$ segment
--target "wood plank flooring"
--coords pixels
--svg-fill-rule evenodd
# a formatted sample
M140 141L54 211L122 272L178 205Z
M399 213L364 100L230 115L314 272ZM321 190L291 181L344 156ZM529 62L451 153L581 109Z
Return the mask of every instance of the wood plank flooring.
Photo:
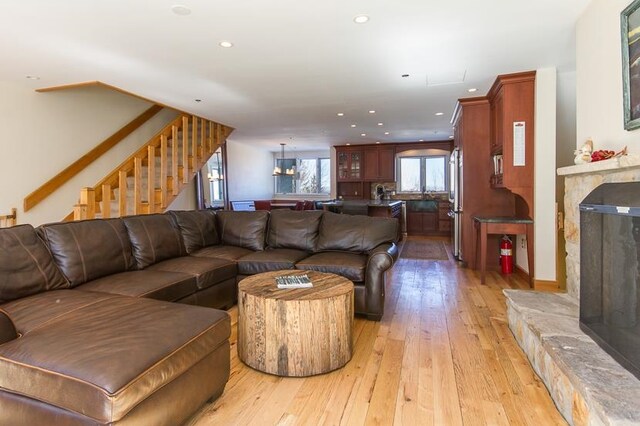
M450 261L400 259L388 275L384 318L379 323L356 317L354 325L355 348L352 360L343 368L328 374L306 378L282 378L254 371L238 360L236 349L237 308L229 310L232 317L231 376L223 395L219 399L200 410L188 424L192 426L225 425L376 425L541 425L566 424L554 405L544 385L535 374L508 328L505 301L501 291L505 288L528 288L528 284L515 275L506 278L494 272L488 272L485 286L480 285L477 273L460 267L449 255ZM409 237L416 242L427 238Z

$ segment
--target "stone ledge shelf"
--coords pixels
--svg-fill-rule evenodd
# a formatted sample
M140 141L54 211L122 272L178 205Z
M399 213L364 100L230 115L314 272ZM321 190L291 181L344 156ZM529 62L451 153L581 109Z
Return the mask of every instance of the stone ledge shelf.
M585 173L594 173L610 171L615 171L621 169L640 166L640 156L634 155L626 155L610 159L577 165L558 168L556 173L560 176L564 176Z
M568 422L573 425L640 425L640 381L617 363L589 337L580 330L578 322L579 308L577 301L566 294L544 293L522 290L503 290L507 300L509 326L532 365L547 387L558 409Z

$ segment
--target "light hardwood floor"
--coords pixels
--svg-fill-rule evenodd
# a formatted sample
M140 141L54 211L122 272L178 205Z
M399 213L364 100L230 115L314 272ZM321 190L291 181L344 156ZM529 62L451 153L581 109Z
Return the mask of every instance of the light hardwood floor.
M488 272L487 285L481 286L477 273L460 267L453 260L439 261L399 259L387 278L387 291L384 317L380 323L357 318L354 324L355 349L352 360L343 368L328 374L306 378L282 378L254 371L238 360L236 349L236 307L229 311L232 318L231 355L231 376L223 395L213 403L206 406L188 423L192 426L219 425L311 425L322 424L367 425L373 424L396 425L469 425L498 424L531 425L566 424L555 407L545 387L531 368L508 328L505 303L501 290L505 288L527 288L527 284L516 276L506 279L498 273Z

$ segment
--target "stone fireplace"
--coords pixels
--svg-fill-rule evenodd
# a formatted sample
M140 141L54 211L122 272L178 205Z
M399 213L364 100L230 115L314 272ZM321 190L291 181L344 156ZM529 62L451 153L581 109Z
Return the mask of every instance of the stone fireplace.
M613 326L625 325L625 338L616 339L626 345L629 339L626 331L634 328L633 322L638 320L638 265L637 222L624 212L625 220L603 219L603 215L592 210L583 212L585 223L581 224L580 205L583 201L591 207L595 204L614 205L620 201L610 192L612 183L640 182L640 157L626 156L610 160L558 169L558 174L565 177L565 226L567 281L567 294L512 290L505 290L510 328L532 365L547 387L558 409L570 424L640 424L640 380L602 348L610 344ZM603 281L627 280L636 285L627 295L623 288L603 290ZM593 244L593 250L584 250L581 258L581 243ZM636 197L640 198L640 183L634 183ZM629 356L640 353L640 348L633 352L623 348ZM626 362L617 349L613 351L619 360ZM588 300L581 306L581 295ZM616 234L618 238L619 246L612 239ZM605 272L594 270L604 265ZM601 347L593 339L599 340Z

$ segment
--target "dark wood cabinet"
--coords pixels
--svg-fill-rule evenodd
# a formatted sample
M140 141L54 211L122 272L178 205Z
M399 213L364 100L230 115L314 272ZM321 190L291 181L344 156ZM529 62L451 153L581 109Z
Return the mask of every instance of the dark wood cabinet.
M425 200L411 200L407 202L407 235L448 235L451 229L451 219L448 215L450 204L448 201L440 200L427 200L426 203L432 203L434 207L429 207L427 212L422 204L425 203Z
M337 182L346 181L344 182L362 180L362 166L363 162L362 159L363 155L362 151L348 148L336 148L337 168Z
M389 147L385 146L380 146L378 147L374 147L366 148L363 153L364 159L364 180L371 181L395 181L395 149L393 146Z

